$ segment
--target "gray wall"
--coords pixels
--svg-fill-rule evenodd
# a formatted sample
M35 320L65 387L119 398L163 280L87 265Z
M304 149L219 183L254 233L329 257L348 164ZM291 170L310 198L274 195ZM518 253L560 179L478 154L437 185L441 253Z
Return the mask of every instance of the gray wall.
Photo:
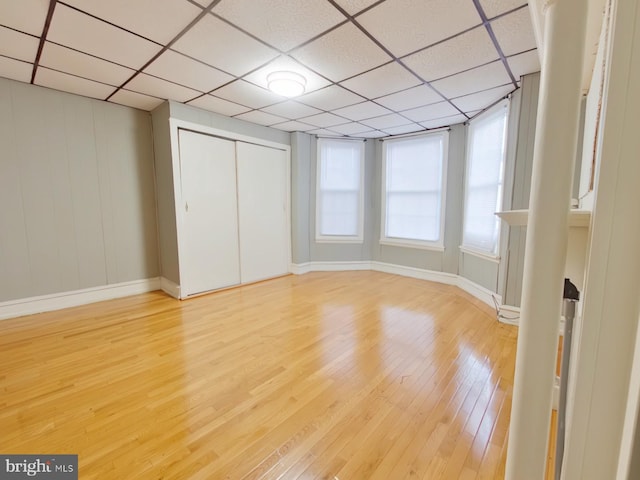
M158 276L157 244L151 121L148 113L129 108L0 78L0 143L2 150L0 161L0 253L0 301L57 293L154 277Z

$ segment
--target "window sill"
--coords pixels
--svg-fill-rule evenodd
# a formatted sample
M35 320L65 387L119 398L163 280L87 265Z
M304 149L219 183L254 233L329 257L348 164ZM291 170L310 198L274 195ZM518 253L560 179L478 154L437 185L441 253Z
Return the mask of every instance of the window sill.
M459 249L462 253L470 255L475 256L484 260L490 261L494 263L500 263L500 256L484 252L479 251L466 247L460 246Z
M382 245L399 247L408 248L420 249L439 252L441 253L445 251L444 246L436 244L431 244L425 243L418 241L405 240L395 239L380 239L379 244Z
M315 237L315 243L334 244L364 244L363 238L355 237L341 237L338 236L334 237Z

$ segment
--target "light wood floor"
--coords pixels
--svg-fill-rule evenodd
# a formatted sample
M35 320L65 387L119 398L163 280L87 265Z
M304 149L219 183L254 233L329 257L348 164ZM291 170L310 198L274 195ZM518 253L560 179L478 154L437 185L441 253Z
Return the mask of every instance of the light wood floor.
M457 288L375 272L331 272L287 277L179 302L159 292L0 322L0 453L78 453L81 479L392 479L503 479L515 357L516 328L497 323L490 309Z

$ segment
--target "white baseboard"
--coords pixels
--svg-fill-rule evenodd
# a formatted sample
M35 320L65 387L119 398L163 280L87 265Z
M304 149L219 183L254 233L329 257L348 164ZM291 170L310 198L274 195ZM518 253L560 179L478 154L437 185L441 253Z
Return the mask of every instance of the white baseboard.
M308 262L300 264L291 264L290 269L291 273L298 274L302 274L314 271L339 271L362 270L371 270L415 278L450 285L456 286L495 309L494 296L500 305L502 300L501 296L463 277L451 273L434 271L423 269L375 261L363 261L339 262Z
M164 277L160 277L160 289L169 295L177 299L181 299L180 294L180 286Z
M520 308L518 307L507 305L501 305L500 307L499 314L501 315L499 319L502 323L517 326L519 325L520 312Z
M160 278L151 278L78 290L8 301L0 303L0 320L67 308L112 299L149 292L160 289L161 282Z

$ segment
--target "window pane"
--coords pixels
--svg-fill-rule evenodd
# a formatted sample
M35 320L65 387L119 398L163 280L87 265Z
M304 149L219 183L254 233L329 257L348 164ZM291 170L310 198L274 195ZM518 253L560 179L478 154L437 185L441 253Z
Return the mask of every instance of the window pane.
M444 150L445 134L434 134L429 136L390 141L385 147L386 177L385 189L386 203L384 226L384 237L431 242L441 241L442 189L444 161Z
M505 102L498 106L496 111L471 123L469 130L469 149L467 155L467 173L465 193L465 210L463 232L463 246L469 247L488 253L497 253L499 237L499 221L494 212L499 210L502 197L502 186L504 171L504 160L506 137L507 106Z
M322 213L320 221L320 230L323 235L350 235L354 236L358 234L358 212L359 196L358 192L323 192L321 195L321 203L320 210Z
M317 230L317 235L324 236L343 236L356 237L361 234L361 207L362 159L364 144L360 142L328 139L320 139L318 145L319 152L318 159Z

